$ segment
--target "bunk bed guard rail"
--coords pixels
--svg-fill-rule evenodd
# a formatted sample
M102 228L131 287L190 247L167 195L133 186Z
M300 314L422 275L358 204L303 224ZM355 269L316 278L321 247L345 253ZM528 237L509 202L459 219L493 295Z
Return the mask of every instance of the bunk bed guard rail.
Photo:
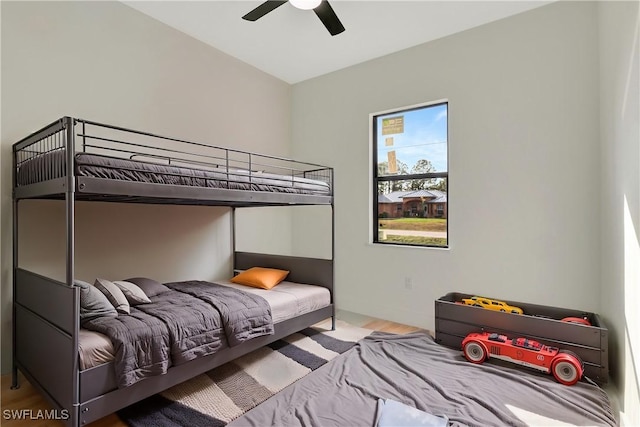
M156 197L159 203L234 205L238 206L270 203L274 205L299 204L331 204L333 192L333 169L322 165L169 137L86 120L65 117L28 136L13 146L14 164L14 190L17 198L61 197L71 171L76 176L78 199L96 199L108 201L139 201L142 197L147 203ZM68 126L73 128L74 138L68 138ZM67 163L74 163L73 171L67 170Z

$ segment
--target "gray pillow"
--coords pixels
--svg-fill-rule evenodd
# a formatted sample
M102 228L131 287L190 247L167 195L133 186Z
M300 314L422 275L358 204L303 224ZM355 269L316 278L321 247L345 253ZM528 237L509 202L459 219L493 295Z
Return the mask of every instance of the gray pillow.
M131 306L142 304L149 303L151 302L147 296L141 288L134 284L130 282L124 281L112 281L123 293Z
M130 307L129 303L122 290L117 286L113 283L107 280L98 278L97 278L93 285L100 290L104 294L115 309L120 313L126 314L130 314Z
M82 321L104 316L107 317L117 317L118 314L116 310L111 304L105 295L95 287L86 282L75 280L74 284L80 288L80 320Z
M140 287L147 297L152 297L162 293L170 291L170 289L155 280L147 278L137 277L139 278L133 278L125 279L126 282L130 282Z

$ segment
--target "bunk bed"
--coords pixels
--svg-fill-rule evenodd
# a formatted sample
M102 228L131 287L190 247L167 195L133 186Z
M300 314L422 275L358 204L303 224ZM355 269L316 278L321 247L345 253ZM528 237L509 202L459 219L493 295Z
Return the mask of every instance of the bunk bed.
M173 138L70 117L63 117L13 145L13 355L12 388L18 388L18 369L58 409L68 411L67 425L84 425L256 349L330 317L335 328L333 245L333 169L329 167ZM273 334L260 336L169 368L165 374L149 377L125 387L117 387L112 361L83 369L79 362L79 343L84 331L80 323L80 289L75 285L75 205L77 201L220 206L225 206L231 209L233 269L238 272L256 266L290 270L287 281L319 286L329 290L329 304L273 324ZM235 209L245 207L291 205L325 205L331 207L332 225L332 259L321 259L240 252L235 249ZM64 201L66 209L66 281L60 281L20 268L18 257L18 226L20 201L27 199L55 199Z

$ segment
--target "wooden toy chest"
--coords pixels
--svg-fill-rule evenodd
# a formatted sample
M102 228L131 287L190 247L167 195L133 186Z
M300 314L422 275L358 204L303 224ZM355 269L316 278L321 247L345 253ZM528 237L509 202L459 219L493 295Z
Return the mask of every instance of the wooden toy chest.
M608 331L598 314L583 311L502 300L511 305L524 309L524 315L495 311L469 305L455 304L465 298L469 298L474 295L453 292L435 300L435 325L436 343L461 350L461 341L468 333L483 331L503 333L510 338L522 336L536 340L546 345L573 351L583 360L585 367L584 375L601 385L608 381ZM593 326L587 326L575 323L562 322L561 319L567 317L586 317Z

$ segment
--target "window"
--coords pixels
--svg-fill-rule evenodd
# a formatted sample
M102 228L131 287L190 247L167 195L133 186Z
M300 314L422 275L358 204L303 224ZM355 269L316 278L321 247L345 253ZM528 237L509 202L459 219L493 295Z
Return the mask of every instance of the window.
M439 102L371 115L372 121L373 228L373 242L382 244L439 247L448 247L448 102Z

